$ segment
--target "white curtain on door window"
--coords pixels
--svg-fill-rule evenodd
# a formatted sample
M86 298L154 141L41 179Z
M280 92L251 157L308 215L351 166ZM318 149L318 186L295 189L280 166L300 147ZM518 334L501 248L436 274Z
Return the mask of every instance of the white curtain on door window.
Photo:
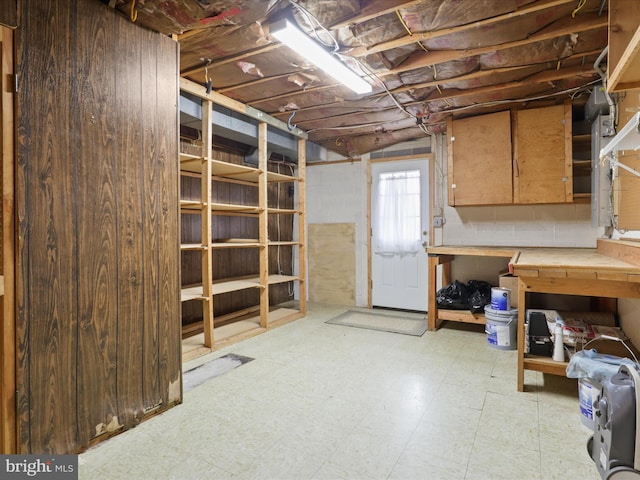
M377 253L388 254L416 254L420 248L421 234L421 213L420 170L415 170L381 173L378 180L378 191L376 197L376 217L375 244L377 248Z

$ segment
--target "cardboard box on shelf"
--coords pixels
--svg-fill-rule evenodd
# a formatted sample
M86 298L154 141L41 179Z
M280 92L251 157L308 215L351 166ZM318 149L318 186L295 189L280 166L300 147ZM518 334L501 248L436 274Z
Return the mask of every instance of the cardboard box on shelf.
M595 325L591 325L593 332L595 337L599 337L605 335L611 337L618 338L624 340L628 340L628 337L620 327L610 326Z
M507 288L511 291L510 298L510 308L518 308L518 277L511 274L507 271L499 273L499 287Z

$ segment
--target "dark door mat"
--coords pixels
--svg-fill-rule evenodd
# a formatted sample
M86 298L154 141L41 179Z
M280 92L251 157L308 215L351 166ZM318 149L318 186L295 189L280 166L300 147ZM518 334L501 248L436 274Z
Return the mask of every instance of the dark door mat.
M230 353L194 368L183 373L183 391L187 392L209 380L225 373L253 360L253 358Z

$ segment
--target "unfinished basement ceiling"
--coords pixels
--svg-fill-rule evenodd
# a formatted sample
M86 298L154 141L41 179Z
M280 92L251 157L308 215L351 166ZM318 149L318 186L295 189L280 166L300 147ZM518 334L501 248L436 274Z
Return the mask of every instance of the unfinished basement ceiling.
M180 44L181 76L204 85L210 79L212 89L307 131L312 141L349 158L444 130L447 117L461 118L500 110L550 104L581 96L601 79L592 66L607 45L607 0L278 0L136 0L133 5L127 0L111 0L110 4L148 28L167 34L176 34ZM269 36L269 25L284 17L293 18L308 34L336 47L339 55L374 86L372 94L357 95Z

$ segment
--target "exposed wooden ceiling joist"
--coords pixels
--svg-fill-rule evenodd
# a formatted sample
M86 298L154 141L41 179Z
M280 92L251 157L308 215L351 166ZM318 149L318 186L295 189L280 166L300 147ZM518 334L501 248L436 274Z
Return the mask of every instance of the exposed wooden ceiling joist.
M180 33L182 76L200 85L211 79L211 89L249 107L261 110L284 122L295 112L294 118L298 128L309 131L310 138L341 154L358 155L378 147L426 134L422 120L437 130L448 116L477 115L496 108L523 108L525 99L541 97L549 102L564 102L576 88L588 88L599 78L592 64L607 45L608 14L605 0L482 0L417 0L272 0L217 0L205 9L195 6L196 0L146 0L139 5L139 22L164 33ZM350 65L362 64L362 72L369 71L375 75L374 90L370 95L356 95L269 37L269 23L284 16L297 19L304 30L317 29L318 35L326 40L330 31ZM117 8L127 12L127 0L116 0Z

